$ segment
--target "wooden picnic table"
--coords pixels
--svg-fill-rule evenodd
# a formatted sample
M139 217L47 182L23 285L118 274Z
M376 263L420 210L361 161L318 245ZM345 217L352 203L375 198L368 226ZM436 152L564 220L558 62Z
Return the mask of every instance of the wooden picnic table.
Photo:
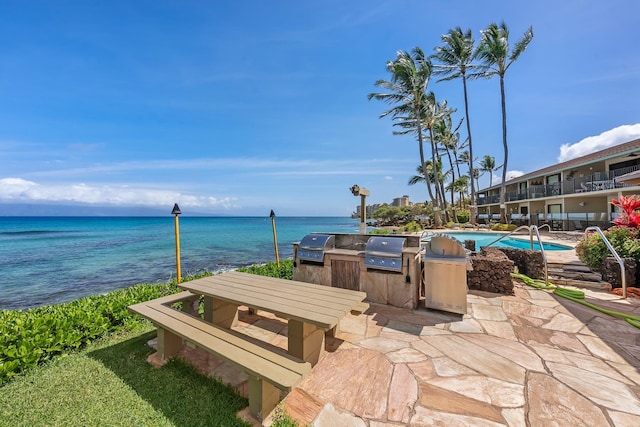
M178 284L181 288L204 296L205 306L204 320L225 328L230 329L237 324L239 306L246 306L252 309L269 312L288 321L288 353L314 365L318 362L324 351L324 338L327 331L336 328L342 318L359 306L366 297L366 293L357 291L283 279L267 277L237 272L224 273Z

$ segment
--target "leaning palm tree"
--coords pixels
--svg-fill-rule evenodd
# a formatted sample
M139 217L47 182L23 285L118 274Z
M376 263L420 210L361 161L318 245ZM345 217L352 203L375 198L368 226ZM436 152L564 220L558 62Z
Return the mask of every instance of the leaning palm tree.
M465 33L459 26L441 37L444 46L435 47L436 53L432 56L440 63L435 66L434 73L445 75L440 81L446 81L461 78L463 85L463 89L465 108L465 113L469 152L468 160L469 176L471 176L474 168L473 163L473 152L468 100L467 83L467 71L473 69L472 63L474 59L474 40L470 28ZM473 180L470 180L471 198L471 219L475 222L475 189Z
M504 156L500 194L501 220L503 223L507 223L505 202L506 196L506 177L508 158L507 129L506 118L506 109L504 79L506 72L509 68L519 57L526 48L533 38L533 31L531 27L526 31L521 39L516 42L512 50L509 49L509 32L506 25L503 21L499 26L494 23L490 24L486 29L481 32L482 36L476 54L483 67L482 71L478 76L490 78L495 75L499 76L500 83L502 114L502 125Z
M430 61L424 54L421 48L415 47L411 54L405 51L398 51L395 61L388 61L386 66L391 76L391 80L377 80L375 85L389 91L385 93L372 93L367 96L369 100L373 99L380 100L396 106L380 114L380 118L390 116L394 120L398 118L405 119L410 116L414 121L419 145L420 165L424 165L423 134L423 109L426 96L426 89L432 73L432 65ZM442 223L438 210L437 200L430 194L434 208L434 223L436 227L440 227ZM427 187L430 188L430 180L426 170L424 176Z

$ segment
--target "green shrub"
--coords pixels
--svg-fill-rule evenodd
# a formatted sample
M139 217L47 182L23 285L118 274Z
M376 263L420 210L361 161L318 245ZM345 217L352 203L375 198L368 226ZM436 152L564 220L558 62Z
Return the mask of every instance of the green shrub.
M97 338L126 328L133 329L141 323L141 319L126 310L129 305L178 292L179 288L173 284L142 284L103 295L91 296L63 304L45 306L24 310L0 310L0 384L17 373L72 350L78 349Z
M494 224L491 228L491 230L496 231L512 231L516 229L518 227L514 224L510 224L496 223L498 224Z
M462 224L467 223L469 222L470 216L470 211L465 209L456 210L457 222Z
M633 258L638 263L640 263L640 230L627 227L615 226L602 232L620 257L625 258ZM600 270L605 257L612 255L598 234L594 233L590 233L581 239L575 247L576 254L581 261L594 270Z
M422 227L418 222L414 221L409 222L409 223L402 227L402 232L411 233L417 232L422 230Z
M279 268L275 262L259 265L250 265L252 266L238 268L237 271L244 272L264 276L273 277L291 280L293 277L293 260L281 260Z
M377 235L386 235L391 234L391 233L389 229L376 228L376 229L371 230L366 234Z

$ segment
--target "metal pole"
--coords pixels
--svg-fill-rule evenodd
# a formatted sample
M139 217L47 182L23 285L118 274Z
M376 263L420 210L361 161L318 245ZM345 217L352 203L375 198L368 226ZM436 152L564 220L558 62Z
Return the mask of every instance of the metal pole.
M175 231L176 260L176 265L177 283L181 283L181 277L180 254L180 250L179 227L179 221L178 217L181 213L177 203L176 203L171 213L175 215L174 219Z
M274 248L277 267L279 268L280 266L279 256L278 251L277 238L275 222L275 214L273 210L272 209L270 215L271 219L273 236L274 244Z

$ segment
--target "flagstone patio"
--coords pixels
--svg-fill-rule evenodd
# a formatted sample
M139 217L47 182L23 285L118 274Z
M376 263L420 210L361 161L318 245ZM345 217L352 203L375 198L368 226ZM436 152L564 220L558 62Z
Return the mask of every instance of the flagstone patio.
M516 283L513 296L470 291L468 295L468 314L463 316L421 308L411 310L373 303L365 314L344 317L336 338L327 338L328 352L299 386L286 396L281 406L302 426L326 427L459 426L640 426L640 331L622 319L608 315L545 291ZM241 308L238 330L286 349L286 321L261 312L253 314ZM205 372L233 385L242 393L247 394L247 375L205 353L185 346L181 355ZM640 316L640 299L626 299L598 290L585 290L586 300L606 309ZM263 425L272 423L268 416Z
M513 297L472 291L468 295L469 315L459 316L425 309L409 310L374 304L365 315L347 317L341 325L341 333L328 345L334 348L284 401L285 410L302 425L325 426L480 426L640 426L640 331L623 320L563 299L549 292L517 284ZM612 310L640 315L640 301L631 299L625 300L604 292L586 290L587 300Z

